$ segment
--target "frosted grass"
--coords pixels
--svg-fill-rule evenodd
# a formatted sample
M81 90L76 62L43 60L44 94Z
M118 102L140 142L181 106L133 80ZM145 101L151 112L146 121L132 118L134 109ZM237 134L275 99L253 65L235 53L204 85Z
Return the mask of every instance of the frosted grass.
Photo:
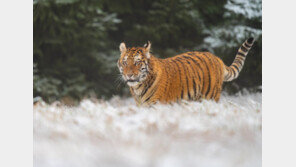
M57 103L50 105L40 102L34 105L34 167L63 167L67 166L76 167L96 167L101 166L108 167L119 166L124 167L128 166L135 167L182 167L187 166L210 167L261 167L261 123L261 93L250 94L245 93L233 96L223 95L219 103L211 101L193 102L185 102L181 104L167 105L157 105L152 108L137 107L132 99L123 99L115 97L108 101L84 99L78 107L68 107Z

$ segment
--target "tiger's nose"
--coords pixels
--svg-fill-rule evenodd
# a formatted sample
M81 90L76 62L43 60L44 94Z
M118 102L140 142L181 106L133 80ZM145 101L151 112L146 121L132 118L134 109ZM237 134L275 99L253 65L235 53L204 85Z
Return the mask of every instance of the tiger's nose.
M134 74L127 74L127 78L131 78L133 75Z

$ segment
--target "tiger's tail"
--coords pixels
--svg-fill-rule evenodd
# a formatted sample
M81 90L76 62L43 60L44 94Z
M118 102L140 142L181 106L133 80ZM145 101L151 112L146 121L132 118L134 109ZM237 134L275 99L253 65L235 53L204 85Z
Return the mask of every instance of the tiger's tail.
M254 38L250 38L246 40L239 49L233 62L229 67L225 65L224 81L227 82L231 81L235 79L239 76L239 72L242 70L246 57L254 42Z

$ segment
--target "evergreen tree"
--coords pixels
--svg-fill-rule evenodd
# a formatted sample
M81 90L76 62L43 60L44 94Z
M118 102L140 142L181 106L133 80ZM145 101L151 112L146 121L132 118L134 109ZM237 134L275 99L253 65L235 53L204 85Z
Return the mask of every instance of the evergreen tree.
M252 36L257 39L254 47L250 52L239 78L233 82L225 84L229 91L234 92L246 87L253 88L261 85L261 59L262 55L261 50L261 24L262 20L261 13L261 0L251 0L247 1L235 0L123 0L34 0L33 36L34 42L34 97L39 96L49 102L65 97L69 97L79 100L84 97L95 96L99 98L108 98L114 95L129 95L127 86L124 84L120 85L119 73L115 63L119 57L118 45L122 42L126 42L127 46L141 46L149 40L152 44L153 54L164 59L186 51L199 50L199 51L208 50L221 57L227 65L231 64L238 49L244 40Z

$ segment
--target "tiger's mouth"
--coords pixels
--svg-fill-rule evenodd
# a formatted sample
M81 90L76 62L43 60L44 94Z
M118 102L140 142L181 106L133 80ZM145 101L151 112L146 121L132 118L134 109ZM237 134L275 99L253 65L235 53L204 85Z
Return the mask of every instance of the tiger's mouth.
M127 85L133 87L139 84L139 79L135 80L132 80L130 79L126 81Z
M135 80L129 79L126 81L127 83L130 82L132 83L139 82L139 79L133 79Z
M141 83L146 79L147 75L148 74L140 74L142 75L135 76L132 78L124 76L123 78L124 78L126 84L129 86L133 87Z

